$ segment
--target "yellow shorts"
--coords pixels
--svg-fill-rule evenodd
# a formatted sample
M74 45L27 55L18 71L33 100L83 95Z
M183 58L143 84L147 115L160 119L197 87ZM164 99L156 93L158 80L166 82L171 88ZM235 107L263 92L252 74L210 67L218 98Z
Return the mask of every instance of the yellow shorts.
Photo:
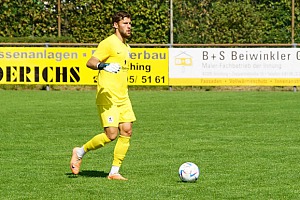
M134 114L130 100L129 100L124 103L125 104L119 105L97 105L98 111L98 115L99 113L101 123L103 127L118 127L119 125L119 123L126 122L134 122L136 119L135 114Z

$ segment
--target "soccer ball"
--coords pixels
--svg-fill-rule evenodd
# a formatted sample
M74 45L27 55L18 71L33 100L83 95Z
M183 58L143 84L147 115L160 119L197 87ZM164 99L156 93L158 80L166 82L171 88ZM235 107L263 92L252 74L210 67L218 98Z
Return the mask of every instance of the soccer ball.
M197 165L191 162L184 162L179 168L179 176L181 180L181 181L186 182L195 182L198 178L200 173L199 169Z

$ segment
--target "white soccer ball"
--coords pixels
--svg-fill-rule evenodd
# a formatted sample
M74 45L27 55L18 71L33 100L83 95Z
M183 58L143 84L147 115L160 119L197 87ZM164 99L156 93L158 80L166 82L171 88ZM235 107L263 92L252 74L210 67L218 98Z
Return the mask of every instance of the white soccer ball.
M198 178L200 173L199 169L197 165L191 162L184 162L179 168L179 175L180 179L184 182L195 182Z

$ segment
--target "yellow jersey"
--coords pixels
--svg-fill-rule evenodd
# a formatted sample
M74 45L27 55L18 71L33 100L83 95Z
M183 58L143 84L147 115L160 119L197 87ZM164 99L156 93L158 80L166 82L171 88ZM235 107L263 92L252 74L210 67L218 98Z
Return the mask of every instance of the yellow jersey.
M104 70L100 70L98 75L96 103L99 105L119 105L125 102L129 98L128 95L127 74L129 69L130 49L129 45L124 43L114 34L100 42L96 50L93 55L94 57L99 58L100 62L109 63L117 63L122 67L118 73L111 73Z

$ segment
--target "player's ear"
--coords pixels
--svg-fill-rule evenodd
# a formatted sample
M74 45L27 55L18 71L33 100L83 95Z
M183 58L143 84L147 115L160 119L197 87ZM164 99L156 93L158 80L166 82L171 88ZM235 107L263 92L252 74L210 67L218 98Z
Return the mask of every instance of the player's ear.
M114 22L113 27L116 29L118 29L118 23L116 22Z

